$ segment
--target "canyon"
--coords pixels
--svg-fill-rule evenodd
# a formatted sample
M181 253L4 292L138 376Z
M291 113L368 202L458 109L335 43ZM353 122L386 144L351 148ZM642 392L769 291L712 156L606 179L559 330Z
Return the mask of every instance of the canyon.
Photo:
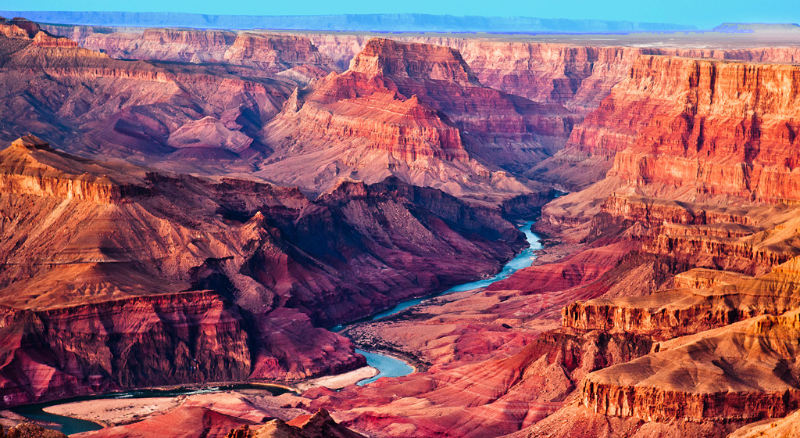
M10 146L0 152L0 385L2 408L138 388L241 382L295 384L364 367L366 360L355 348L396 356L414 366L414 373L335 389L318 386L274 396L251 389L179 397L170 407L81 436L176 436L507 437L792 436L800 403L797 345L800 341L800 206L797 133L800 128L800 44L775 44L772 34L620 35L604 41L586 36L391 34L137 28L43 24L16 18L0 22L0 140ZM492 276L527 245L517 226L531 219L543 245L532 265L482 287L439 295L380 319L364 319L407 300L436 294L458 284Z
M295 380L364 364L348 340L311 324L333 324L431 289L474 276L478 261L470 267L442 259L440 253L473 251L489 273L522 244L515 228L495 212L469 209L458 200L433 189L414 188L392 179L371 185L347 183L314 202L296 190L229 178L216 182L186 175L169 175L126 164L96 162L60 152L32 135L16 141L0 155L3 197L2 337L6 346L2 370L5 406L40 400L156 384L253 379ZM351 282L350 269L359 272L359 282ZM313 332L313 343L299 342Z

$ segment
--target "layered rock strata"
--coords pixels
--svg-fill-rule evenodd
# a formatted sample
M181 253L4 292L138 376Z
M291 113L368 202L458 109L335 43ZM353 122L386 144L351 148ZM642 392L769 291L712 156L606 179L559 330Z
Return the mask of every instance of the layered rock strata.
M4 406L134 387L204 381L295 380L356 367L365 363L347 339L313 325L337 323L377 311L410 296L421 295L492 272L521 246L521 235L496 210L473 208L435 189L413 187L392 179L375 184L345 183L313 202L294 189L226 177L215 181L185 175L161 173L127 164L92 161L57 151L38 138L29 135L0 153L2 205L0 220L0 303L3 307L0 332L7 346L0 370ZM455 262L462 254L473 254L474 263L465 267Z
M642 56L636 60L628 77L613 89L611 95L573 131L570 140L571 147L589 154L614 156L614 164L609 173L632 185L652 187L651 191L680 189L705 198L721 195L728 195L770 203L790 202L800 196L795 190L795 133L799 128L795 125L798 94L798 66L690 59L661 56Z
M796 342L800 337L797 324L797 311L778 316L765 316L724 328L688 341L676 340L674 348L668 343L661 344L662 351L589 374L582 384L580 403L593 411L610 416L634 417L647 421L665 422L677 419L693 421L748 422L765 418L783 417L800 406L800 383L785 371L796 369ZM693 376L689 380L678 376Z
M495 170L497 165L508 165L513 157L526 161L540 160L547 155L549 140L536 141L536 136L564 139L574 119L562 108L541 106L482 86L457 52L448 48L375 39L352 62L349 70L341 74L334 73L294 94L286 103L282 112L266 129L268 140L277 151L267 161L260 175L320 192L343 179L375 180L391 174L415 184L436 187L458 196L497 203L528 194L532 191L505 172ZM300 167L307 168L313 163L314 173L301 172Z

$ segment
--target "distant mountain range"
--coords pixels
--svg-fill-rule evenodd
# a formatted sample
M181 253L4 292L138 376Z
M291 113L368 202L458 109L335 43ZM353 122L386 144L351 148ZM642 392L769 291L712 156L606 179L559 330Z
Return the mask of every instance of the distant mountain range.
M757 32L761 33L772 32L779 32L783 33L788 32L800 32L800 25L793 23L725 23L712 29L714 32L732 33L753 33Z
M10 18L18 16L41 22L117 26L217 28L232 29L250 29L254 28L339 31L465 32L532 33L613 33L696 30L696 26L679 24L592 20L546 19L523 17L496 17L408 14L323 15L299 16L210 15L181 13L114 12L47 11L0 11L0 15Z

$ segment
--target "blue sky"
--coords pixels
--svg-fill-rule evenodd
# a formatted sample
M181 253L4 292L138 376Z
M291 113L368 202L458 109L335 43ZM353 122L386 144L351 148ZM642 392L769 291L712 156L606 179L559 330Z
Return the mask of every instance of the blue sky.
M316 15L350 13L415 13L498 16L525 16L530 17L665 22L696 25L701 28L712 27L723 22L800 22L800 0L608 0L534 0L530 1L508 0L361 0L357 1L335 0L119 0L0 0L0 10L46 10L158 12L187 12L209 14L281 15Z

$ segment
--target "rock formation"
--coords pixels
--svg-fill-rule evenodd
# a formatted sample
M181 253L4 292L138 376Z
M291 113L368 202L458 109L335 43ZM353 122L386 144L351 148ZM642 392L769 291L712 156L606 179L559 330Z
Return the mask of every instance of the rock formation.
M320 438L360 438L364 436L337 424L325 410L320 410L312 415L305 415L299 416L287 423L277 419L269 422L262 426L252 427L245 425L238 429L231 430L226 436L226 438Z
M38 425L30 423L21 423L4 431L3 430L2 426L0 426L0 438L65 438L67 435L57 431L46 429Z
M403 356L418 368L415 374L335 391L319 387L271 401L267 411L244 400L188 401L170 413L95 433L101 436L145 436L154 432L192 436L354 436L343 426L376 436L511 437L614 437L755 435L791 431L800 405L797 362L800 254L797 177L798 49L703 39L688 47L545 42L533 37L370 36L48 26L16 19L0 22L2 139L46 131L56 148L30 135L0 153L0 334L0 391L5 406L147 385L246 380L293 381L363 365L353 345ZM536 227L547 245L533 265L485 289L444 295L390 318L349 327L342 336L322 329L495 271L522 246L521 236L507 220L544 203L556 190L571 191L545 206Z
M349 178L370 181L392 174L414 184L437 187L457 196L498 203L532 191L503 171L492 171L494 166L509 166L516 159L526 162L541 160L558 137L564 138L574 120L563 108L538 105L482 86L457 52L448 48L375 39L352 61L350 70L342 74L333 73L303 90L298 90L287 102L282 112L267 128L267 138L276 151L268 160L261 174L274 180L298 185L316 191L323 191L340 180ZM299 167L307 168L314 162L315 173L304 173Z
M305 37L254 32L235 32L219 30L171 29L144 29L141 33L125 32L94 32L77 36L83 48L101 51L115 58L122 59L140 59L194 63L218 63L253 67L273 73L290 69L297 65L310 65L325 71L332 71L334 67L332 61L324 55ZM66 33L64 29L52 29L57 32ZM66 35L72 38L76 36L73 32Z
M742 62L699 60L660 56L642 56L637 59L628 78L615 87L610 96L573 131L570 140L573 148L589 154L615 157L609 174L631 184L682 188L702 197L726 194L767 202L780 202L797 198L792 181L796 158L792 154L796 130L794 113L798 96L797 67L790 65L771 65Z
M209 180L177 174L165 174L127 164L92 161L60 152L34 136L27 136L0 153L0 185L3 213L0 223L2 268L0 272L1 337L5 346L1 370L3 404L7 405L135 387L203 381L292 380L363 365L348 340L312 325L333 324L377 311L405 298L428 293L494 270L520 246L520 234L494 210L473 208L434 189L411 187L393 179L376 184L345 183L312 203L295 189L236 179ZM475 262L465 267L456 262L456 258L471 252Z
M658 344L656 352L624 364L620 364L589 374L582 383L580 404L597 413L609 416L633 417L648 421L665 423L677 420L699 423L740 424L766 418L782 417L797 409L798 385L792 377L795 364L796 355L793 350L798 334L796 327L797 312L793 311L780 316L763 316L715 330Z
M200 407L186 407L182 406L162 415L155 416L132 424L106 428L97 431L87 432L80 435L95 438L140 438L149 437L155 434L166 436L179 436L191 438L224 438L230 430L245 425L251 426L257 424L252 421L221 413L211 409Z

